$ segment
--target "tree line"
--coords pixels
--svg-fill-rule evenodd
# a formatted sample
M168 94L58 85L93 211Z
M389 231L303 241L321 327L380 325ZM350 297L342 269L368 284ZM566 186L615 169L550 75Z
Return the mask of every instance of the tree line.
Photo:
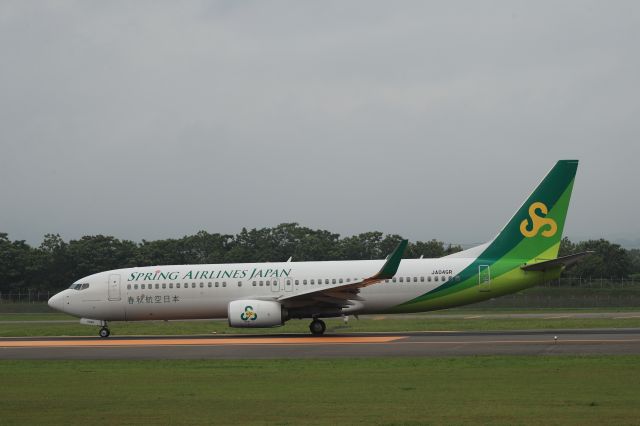
M0 233L0 292L35 290L41 291L56 290L66 287L79 278L98 272L113 269L138 266L181 264L229 263L285 261L292 256L293 261L328 260L382 259L392 251L402 238L398 235L369 232L347 237L324 230L316 230L301 226L296 223L285 223L274 227L248 230L244 227L237 235L202 232L181 238L136 242L103 235L85 236L76 240L64 241L58 234L46 234L39 247L33 247L21 240L11 241L7 233ZM561 255L592 249L597 252L590 260L574 267L568 273L601 277L624 277L640 272L640 250L628 250L604 240L587 241L574 244L565 238L561 245ZM434 239L429 241L418 241L410 243L405 253L404 258L440 257L462 250L459 245L451 245Z

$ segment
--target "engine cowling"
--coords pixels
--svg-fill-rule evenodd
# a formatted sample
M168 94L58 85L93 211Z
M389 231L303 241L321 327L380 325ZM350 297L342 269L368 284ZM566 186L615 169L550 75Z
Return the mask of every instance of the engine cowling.
M228 319L230 327L251 328L264 328L284 325L284 315L282 305L276 301L253 300L236 300L229 303L228 308Z

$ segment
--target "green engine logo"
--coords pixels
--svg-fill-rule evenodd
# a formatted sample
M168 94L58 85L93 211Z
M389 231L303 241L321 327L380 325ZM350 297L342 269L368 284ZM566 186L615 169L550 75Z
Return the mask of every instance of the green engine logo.
M247 321L251 320L254 321L257 319L257 315L254 311L252 306L246 306L244 311L245 312L241 313L240 317L243 321Z

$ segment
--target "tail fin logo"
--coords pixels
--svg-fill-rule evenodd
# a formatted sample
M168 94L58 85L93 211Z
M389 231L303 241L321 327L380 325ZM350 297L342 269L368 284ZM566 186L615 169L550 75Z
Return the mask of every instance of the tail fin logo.
M554 236L557 232L558 229L557 224L553 219L546 217L548 210L547 206L541 202L534 202L529 208L528 212L529 214L529 218L522 221L520 225L520 232L527 238L536 237L542 228L548 227L542 231L542 236L548 238ZM538 212L540 212L543 216L538 215Z

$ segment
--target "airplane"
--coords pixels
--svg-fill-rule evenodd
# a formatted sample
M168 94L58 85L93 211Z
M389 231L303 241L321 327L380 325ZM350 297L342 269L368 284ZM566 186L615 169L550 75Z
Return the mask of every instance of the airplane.
M285 262L153 266L118 269L98 273L79 279L68 288L52 296L47 304L54 309L80 318L81 324L100 326L99 337L109 337L108 322L119 321L206 319L227 318L230 327L261 328L282 326L289 319L312 319L309 328L312 335L321 336L327 328L323 318L368 314L413 313L444 309L478 302L519 291L558 278L563 269L589 253L583 253L557 258L578 164L578 160L560 160L549 172L499 233L487 243L440 258L402 259L408 241L403 239L386 259L376 260Z

